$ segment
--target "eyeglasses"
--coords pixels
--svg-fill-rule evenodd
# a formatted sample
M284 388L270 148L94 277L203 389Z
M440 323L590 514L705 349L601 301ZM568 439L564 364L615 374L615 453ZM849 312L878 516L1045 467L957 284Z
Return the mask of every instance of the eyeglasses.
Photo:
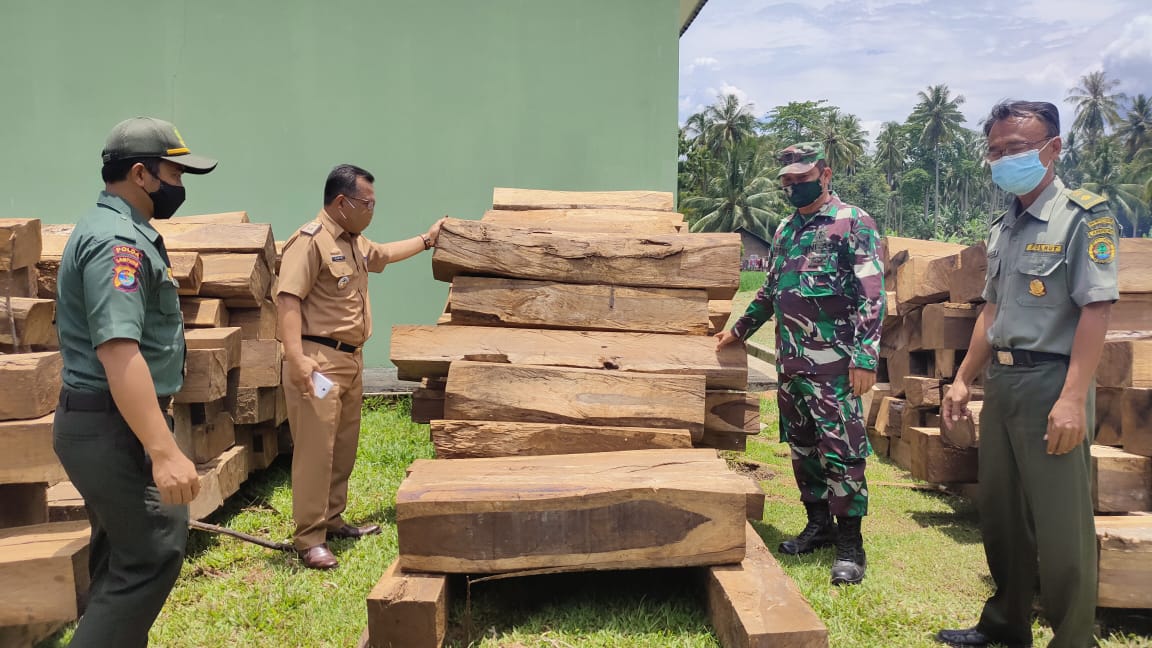
M1032 149L1037 144L1050 142L1055 136L1034 141L1015 143L1003 149L991 148L987 148L984 155L984 159L989 162L993 162L998 160L1005 156L1011 156L1020 154Z
M365 208L370 211L374 211L374 209L376 202L374 199L365 199L349 196L345 196L346 199L355 200L364 203Z

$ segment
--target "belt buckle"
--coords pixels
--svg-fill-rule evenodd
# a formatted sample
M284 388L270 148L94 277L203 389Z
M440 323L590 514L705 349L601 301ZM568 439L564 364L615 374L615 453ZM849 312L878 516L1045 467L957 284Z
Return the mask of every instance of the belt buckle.
M1013 354L1009 351L995 350L997 361L998 363L1005 366L1013 366L1015 363Z

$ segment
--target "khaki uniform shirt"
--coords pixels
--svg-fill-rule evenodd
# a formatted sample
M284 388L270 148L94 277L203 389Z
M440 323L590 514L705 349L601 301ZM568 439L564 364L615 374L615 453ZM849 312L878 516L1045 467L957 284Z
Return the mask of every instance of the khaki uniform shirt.
M371 311L368 289L368 272L381 272L388 261L381 245L372 242L361 235L352 235L344 230L322 209L316 219L301 227L285 244L278 281L278 294L291 294L301 299L302 334L331 338L351 345L362 346L372 334Z
M183 322L177 291L163 239L150 223L121 198L108 192L101 192L96 205L80 218L68 240L60 264L57 287L57 326L63 363L62 382L70 388L89 391L107 391L109 387L103 365L97 357L96 347L113 339L135 340L152 376L157 395L168 396L180 391L183 384L185 349Z
M996 317L989 328L989 341L995 349L1016 349L1069 355L1082 307L1091 303L1118 300L1116 251L1118 240L1117 226L1104 198L1086 191L1067 189L1057 177L1028 209L1020 212L1018 201L992 225L988 247L988 264L985 299L997 306Z

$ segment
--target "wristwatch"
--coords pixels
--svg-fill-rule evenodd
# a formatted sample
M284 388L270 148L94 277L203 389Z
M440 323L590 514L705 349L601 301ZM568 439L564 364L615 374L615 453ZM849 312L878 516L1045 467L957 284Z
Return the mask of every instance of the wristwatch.
M424 249L427 250L433 247L431 239L425 234L421 234L420 237L422 240L424 245Z

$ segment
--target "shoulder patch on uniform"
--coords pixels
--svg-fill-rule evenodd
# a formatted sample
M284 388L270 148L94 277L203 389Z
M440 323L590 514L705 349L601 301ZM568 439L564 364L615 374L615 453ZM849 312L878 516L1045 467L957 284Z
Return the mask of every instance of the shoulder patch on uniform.
M1068 191L1068 196L1069 200L1084 209L1089 210L1106 202L1106 198L1092 192L1082 189Z
M113 275L112 280L114 288L120 292L131 293L137 292L139 288L138 277L143 255L139 249L126 245L115 245L112 250L113 256Z
M320 222L314 221L307 224L300 228L300 233L310 236L313 236L319 232L322 226Z
M1101 236L1092 240L1089 244L1089 256L1092 261L1098 264L1110 264L1115 258L1116 247L1111 237L1105 236Z

